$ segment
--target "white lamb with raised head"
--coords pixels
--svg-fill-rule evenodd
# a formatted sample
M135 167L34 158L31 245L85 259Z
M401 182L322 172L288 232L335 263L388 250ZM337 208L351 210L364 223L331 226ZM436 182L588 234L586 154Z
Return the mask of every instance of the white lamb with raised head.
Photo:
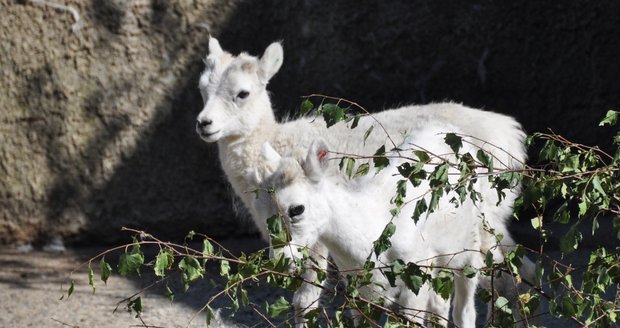
M236 194L248 209L263 238L268 241L266 219L275 213L268 199L259 207L252 206L254 194L247 191L256 188L251 183L251 172L261 165L260 153L262 144L268 142L281 154L285 156L304 154L313 140L322 137L333 151L356 154L372 154L387 142L387 133L399 143L404 135L413 135L430 122L443 122L457 127L465 134L475 137L476 146L484 149L495 157L495 167L520 168L526 157L524 146L524 134L519 123L512 118L504 115L470 108L454 103L441 103L419 106L408 106L385 111L361 118L357 128L351 129L343 122L328 128L321 118L307 117L285 122L276 122L266 87L268 82L279 69L283 60L282 44L276 42L268 46L260 58L243 53L235 56L223 50L216 38L210 38L206 67L200 78L199 87L205 104L197 119L196 130L204 141L218 144L219 158L223 169ZM507 229L507 221L511 215L516 192L507 192L506 198L498 207L496 191L482 189L484 211L489 224L496 232L504 235L503 244L510 246L514 245ZM303 313L317 305L321 288L305 283L294 295L293 304L296 310L298 325L303 326ZM327 267L327 251L323 245L318 244L313 246L317 261L322 268ZM482 243L481 250L493 249L496 245L495 238L486 232L481 232ZM370 126L376 125L375 119L385 127L386 131L376 126L364 144L363 136ZM313 271L308 269L306 279L314 280ZM505 286L509 289L513 281L506 281ZM497 260L501 260L501 252L497 251ZM392 193L393 187L385 192Z
M390 159L390 165L378 174L361 181L348 181L335 173L328 163L328 148L321 140L311 145L305 160L294 158L283 158L267 144L263 152L269 165L277 168L273 174L256 173L256 179L262 190L273 190L272 200L281 213L291 238L289 245L283 248L285 256L292 259L302 258L299 248L313 245L318 242L326 246L339 269L352 275L361 269L369 258L379 266L386 266L397 260L438 268L454 268L455 282L452 313L456 327L475 327L476 317L474 296L478 281L477 273L468 278L462 271L468 265L474 268L482 268L484 255L480 251L480 232L481 216L480 209L469 198L457 205L449 201L453 197L459 197L454 190L440 199L436 210L415 223L411 218L415 208L413 203L403 207L395 217L390 210L395 206L389 201L394 195L384 192L403 180L396 167L404 161L400 158ZM359 291L365 299L374 300L382 296L388 303L397 303L400 311L411 321L423 325L425 314L432 313L443 319L441 323L446 326L450 306L438 296L427 283L415 294L398 278L394 288L379 270L375 269L373 273L373 284L364 287ZM432 123L416 135L408 138L391 156L417 157L410 150L422 150L415 145L424 144L423 150L442 157L434 159L423 168L429 172L445 160L455 161L450 148L444 141L445 132L459 132L455 127ZM395 233L390 239L392 247L377 257L373 251L373 245L390 221L395 225ZM428 181L423 181L419 186L407 182L405 204L425 197L429 203L430 193ZM457 168L450 168L448 182L455 185L459 177ZM475 147L465 144L461 152L475 153Z

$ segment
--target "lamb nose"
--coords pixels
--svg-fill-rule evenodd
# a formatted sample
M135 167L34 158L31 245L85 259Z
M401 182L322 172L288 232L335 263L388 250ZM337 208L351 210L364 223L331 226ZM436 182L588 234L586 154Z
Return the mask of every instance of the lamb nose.
M203 128L213 123L211 122L213 121L206 119L208 120L197 120L197 125L199 128Z

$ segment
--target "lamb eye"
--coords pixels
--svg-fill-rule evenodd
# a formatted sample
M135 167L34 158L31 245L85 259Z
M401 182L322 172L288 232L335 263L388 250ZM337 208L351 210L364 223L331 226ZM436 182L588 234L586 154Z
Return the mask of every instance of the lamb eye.
M288 212L289 217L291 217L292 218L302 214L303 213L305 209L304 205L295 205L297 206L293 206L289 207Z
M248 97L249 96L249 92L247 91L241 91L237 94L237 98L242 99L244 99Z

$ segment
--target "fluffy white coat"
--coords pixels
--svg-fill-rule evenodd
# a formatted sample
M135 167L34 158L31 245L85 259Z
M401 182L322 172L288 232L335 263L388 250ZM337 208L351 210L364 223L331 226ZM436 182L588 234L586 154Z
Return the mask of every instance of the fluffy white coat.
M200 79L199 85L205 104L197 119L197 132L206 142L217 142L222 167L235 192L250 211L252 217L264 239L268 237L266 218L276 212L267 199L260 205L252 206L254 194L247 192L255 188L250 174L255 168L264 166L259 154L263 143L268 142L280 153L286 156L298 156L305 153L312 141L318 137L322 137L334 151L357 154L372 154L388 141L388 134L399 144L405 135L412 135L431 122L442 122L457 127L465 134L476 137L476 144L496 157L496 167L520 167L526 156L523 144L524 134L519 124L512 118L504 115L470 108L454 103L443 103L418 106L408 106L381 112L361 119L357 128L351 129L342 122L328 129L322 118L306 118L280 123L276 121L266 88L268 82L282 64L283 52L280 43L272 43L259 59L244 53L234 56L223 50L216 39L211 38L209 44L210 52L205 61L206 68ZM514 245L506 228L506 221L510 216L514 193L509 193L506 200L499 206L495 206L497 196L494 192L485 194L486 214L489 224L495 231L504 235L504 245ZM316 305L320 289L306 283L295 295L293 302L299 316L307 309ZM481 247L483 252L496 246L495 237L483 232ZM320 266L326 267L327 250L318 243L314 248ZM364 134L371 125L375 126L365 143L361 142ZM387 130L382 129L377 122L381 123Z
M482 267L483 255L480 251L480 228L481 214L478 207L469 199L457 206L448 200L457 195L453 192L442 198L436 210L416 224L411 218L414 208L413 204L404 207L397 216L392 217L390 199L395 193L385 193L389 189L394 189L398 180L404 179L398 173L397 166L402 160L391 160L391 164L380 173L360 182L346 183L341 177L332 175L325 154L328 150L324 142L315 142L311 146L304 162L291 158L282 158L267 144L263 153L270 165L278 169L271 175L265 176L257 171L257 176L263 189L274 188L273 199L277 208L281 210L291 236L290 247L284 247L284 254L291 258L302 258L298 248L314 245L317 241L327 246L339 269L352 274L361 268L369 257L380 266L388 265L398 259L423 265L455 269L455 286L453 316L457 327L475 327L476 316L474 298L478 277L466 278L460 270L469 265L475 268ZM399 279L393 288L387 279L376 269L372 278L376 284L362 289L362 295L369 299L383 297L389 302L397 302L400 310L412 321L422 325L425 313L432 313L447 320L449 307L426 283L416 295ZM414 137L408 137L403 145L399 146L399 154L411 158L417 157L407 150L423 143L425 151L442 156L444 160L453 159L450 149L443 140L446 131L459 132L455 127L434 122L419 130ZM373 242L378 239L386 225L390 221L396 226L396 232L390 239L392 247L377 258L373 252ZM429 197L429 184L425 181L416 188L408 182L406 202ZM452 168L449 181L454 184L458 179L458 171ZM463 152L475 153L476 148L466 143ZM424 169L430 172L435 168L432 164L427 164Z

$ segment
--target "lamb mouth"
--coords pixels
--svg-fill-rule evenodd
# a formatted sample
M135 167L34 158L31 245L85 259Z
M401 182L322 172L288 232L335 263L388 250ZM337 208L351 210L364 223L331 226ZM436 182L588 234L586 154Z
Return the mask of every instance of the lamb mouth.
M216 131L212 133L200 132L200 135L203 137L209 137L216 134L220 132L220 130Z

